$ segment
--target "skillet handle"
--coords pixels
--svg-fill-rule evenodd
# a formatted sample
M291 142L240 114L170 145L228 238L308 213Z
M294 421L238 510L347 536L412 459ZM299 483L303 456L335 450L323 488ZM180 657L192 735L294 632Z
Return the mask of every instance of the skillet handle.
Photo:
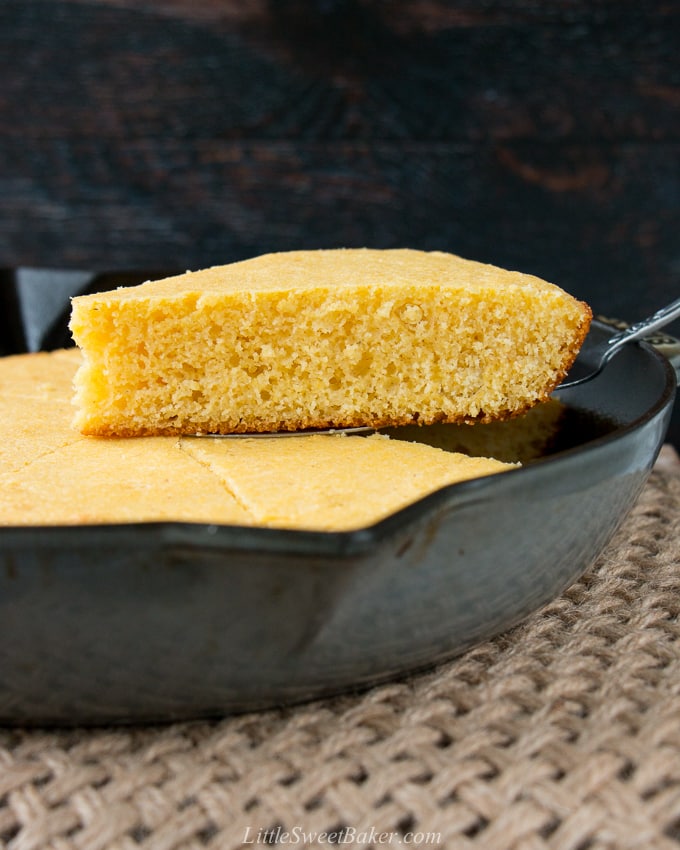
M679 385L680 385L680 339L672 336L661 331L657 331L644 337L644 342L648 343L668 359L675 370ZM630 324L620 319L598 315L597 320L609 326L618 331L622 331L630 328Z

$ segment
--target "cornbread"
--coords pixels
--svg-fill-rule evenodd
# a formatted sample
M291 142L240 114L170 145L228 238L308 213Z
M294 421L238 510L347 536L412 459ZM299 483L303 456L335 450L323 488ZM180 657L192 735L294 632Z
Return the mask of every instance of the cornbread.
M85 434L122 436L275 431L365 425L377 427L442 422L484 422L512 417L547 397L568 371L589 328L591 309L559 288L537 278L439 252L408 250L339 249L279 253L114 291L73 298L71 330L86 359L76 378L77 427Z
M182 438L181 447L215 475L247 510L256 525L337 530L366 526L446 485L507 470L512 466L489 458L469 457L417 443L397 441L375 433L367 437L309 435L303 438L281 439L274 437L225 440L218 438Z
M40 353L0 358L0 472L7 473L19 470L40 454L48 454L81 438L72 426L73 410L71 400L73 375L81 360L80 353L75 349L48 354Z
M166 436L152 436L135 439L83 436L72 427L71 384L81 355L76 351L24 355L0 359L1 416L0 426L0 462L0 525L66 525L160 521L175 521L333 531L365 527L448 483L512 469L511 465L485 458L472 458L424 445L380 437L326 436L238 438L234 439Z

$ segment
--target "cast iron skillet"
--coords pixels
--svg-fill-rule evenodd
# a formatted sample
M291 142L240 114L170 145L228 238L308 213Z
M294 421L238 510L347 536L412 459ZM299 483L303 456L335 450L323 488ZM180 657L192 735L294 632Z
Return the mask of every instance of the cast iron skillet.
M354 532L322 533L176 523L81 527L0 529L0 722L20 724L134 722L193 718L305 700L379 682L446 659L510 627L569 586L599 554L638 496L664 439L676 386L675 372L667 360L646 344L631 344L593 382L556 393L570 412L557 450L502 475L448 486L369 528ZM602 338L612 331L595 322L590 334Z

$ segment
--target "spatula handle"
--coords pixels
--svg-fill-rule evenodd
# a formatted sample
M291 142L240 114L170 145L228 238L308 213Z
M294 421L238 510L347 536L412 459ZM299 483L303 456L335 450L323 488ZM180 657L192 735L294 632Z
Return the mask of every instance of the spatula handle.
M677 318L680 318L680 297L668 305L662 308L646 319L639 321L608 339L605 360L609 360L622 346L632 341L642 339L657 330L664 327Z

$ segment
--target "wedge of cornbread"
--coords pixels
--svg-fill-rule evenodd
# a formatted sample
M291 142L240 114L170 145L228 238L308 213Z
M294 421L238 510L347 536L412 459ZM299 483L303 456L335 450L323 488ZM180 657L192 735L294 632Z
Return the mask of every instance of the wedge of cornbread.
M591 309L556 286L536 278L438 252L407 250L340 249L279 253L105 293L83 296L73 299L71 330L86 359L76 378L77 427L85 434L118 436L275 431L365 425L377 427L415 423L490 421L514 416L547 397L568 371L589 328Z
M342 531L366 527L446 484L512 469L512 465L485 458L473 458L425 445L379 437L325 436L238 438L157 436L134 439L83 436L72 427L71 384L81 355L76 351L0 358L0 519L0 526L80 525L160 521L172 521L330 531Z
M273 437L226 440L219 438L181 438L182 450L193 457L216 477L249 513L253 524L274 527L303 528L331 531L365 527L447 485L506 471L514 466L492 459L447 452L421 443L396 441L384 435L375 434L367 437L338 435L332 436L307 435L300 438L284 439Z

